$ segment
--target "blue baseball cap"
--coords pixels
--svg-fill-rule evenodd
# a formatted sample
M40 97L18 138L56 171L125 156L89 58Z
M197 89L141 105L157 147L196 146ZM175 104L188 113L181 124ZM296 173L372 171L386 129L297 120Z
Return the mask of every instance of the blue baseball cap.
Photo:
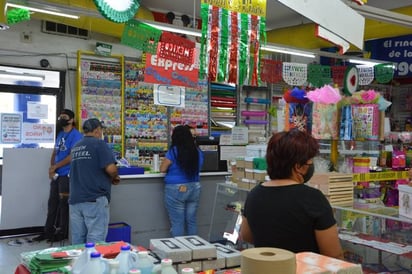
M103 121L101 121L95 118L93 118L86 120L83 124L83 129L84 133L88 133L94 131L97 127L106 128Z

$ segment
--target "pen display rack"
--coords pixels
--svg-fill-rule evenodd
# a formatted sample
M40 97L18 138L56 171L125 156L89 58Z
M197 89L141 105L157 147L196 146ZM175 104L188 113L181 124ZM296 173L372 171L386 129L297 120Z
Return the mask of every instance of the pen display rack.
M96 118L104 122L106 128L104 131L104 138L113 151L115 158L121 158L123 154L123 140L122 136L123 128L123 93L124 87L123 82L123 56L115 56L105 57L96 55L93 53L78 51L78 82L77 109L79 109L78 122L81 126L85 120L92 118Z

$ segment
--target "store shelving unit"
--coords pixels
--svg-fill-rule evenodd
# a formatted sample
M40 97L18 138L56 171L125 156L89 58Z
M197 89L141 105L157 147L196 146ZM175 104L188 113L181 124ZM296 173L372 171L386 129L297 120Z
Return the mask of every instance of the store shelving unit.
M153 84L128 79L127 83L125 104L126 108L125 132L126 146L126 157L131 165L136 165L150 170L153 166L153 158L156 153L159 157L163 157L168 147L168 137L169 131L168 110L166 106L154 104L153 96ZM133 69L133 66L127 65L128 68ZM132 73L127 73L127 75L136 75Z
M78 116L76 116L78 124L82 125L84 121L90 118L96 118L104 122L106 128L104 132L104 139L112 149L116 158L120 158L124 156L123 118L124 70L124 56L114 56L106 57L94 54L93 52L78 51L77 56L78 81L77 104Z
M211 83L210 86L210 108L211 130L211 135L218 136L223 133L230 133L231 129L237 124L238 110L238 104L237 87L233 85L227 85L223 84Z
M247 126L249 134L249 143L254 143L264 141L269 134L270 117L268 113L268 109L271 103L270 94L270 89L266 87L262 87L242 86L240 94L240 102L239 106L240 112L239 120L238 124Z
M391 208L379 206L360 208L355 208L352 206L333 206L340 231L339 235L345 252L345 258L356 263L361 263L365 266L372 265L383 270L385 268L391 268L394 264L397 269L410 270L412 265L412 238L410 237L412 230L412 219L401 216L399 216L397 208ZM401 273L409 273L407 272L398 272Z
M185 108L171 107L170 110L170 122L172 129L177 125L188 125L195 129L196 133L196 136L205 136L209 135L209 121L208 114L209 116L208 100L209 100L207 84L206 83L196 88L185 88Z

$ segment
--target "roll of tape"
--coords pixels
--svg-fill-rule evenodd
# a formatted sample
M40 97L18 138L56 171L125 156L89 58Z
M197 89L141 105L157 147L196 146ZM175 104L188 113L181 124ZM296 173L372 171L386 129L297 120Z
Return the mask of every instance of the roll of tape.
M273 248L250 248L242 251L241 256L241 266L242 274L274 273L291 274L296 274L296 257L294 253L283 249Z

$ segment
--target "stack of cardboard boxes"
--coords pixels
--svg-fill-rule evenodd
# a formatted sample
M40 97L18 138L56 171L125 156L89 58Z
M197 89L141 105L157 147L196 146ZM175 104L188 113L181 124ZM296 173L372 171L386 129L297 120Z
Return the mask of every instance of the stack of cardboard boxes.
M267 173L266 169L267 167L265 158L251 157L246 157L244 158L240 158L236 159L235 164L232 168L232 182L236 183L239 188L248 189L252 189L256 185L267 180Z

